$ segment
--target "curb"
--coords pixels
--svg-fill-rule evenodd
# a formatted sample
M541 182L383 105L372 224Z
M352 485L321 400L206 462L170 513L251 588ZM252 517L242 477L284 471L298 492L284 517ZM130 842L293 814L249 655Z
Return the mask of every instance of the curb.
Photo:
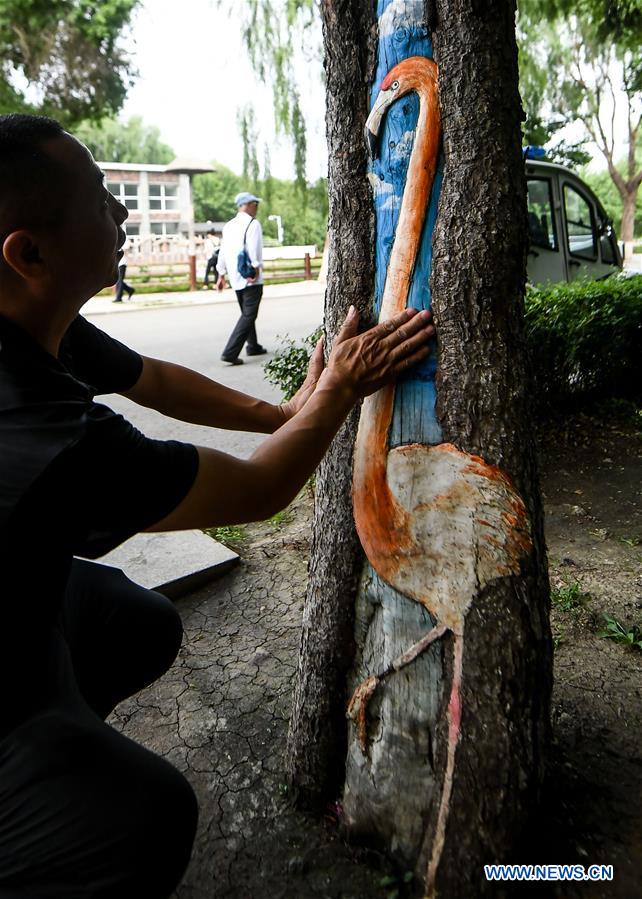
M237 302L237 298L233 290L227 288L223 292L198 290L175 293L152 293L143 295L140 299L125 301L116 305L109 297L94 297L87 302L82 310L84 315L96 315L118 313L126 313L148 309L173 308L184 306L218 305ZM262 300L277 299L300 295L321 295L325 290L325 283L314 280L296 282L280 285L265 285Z

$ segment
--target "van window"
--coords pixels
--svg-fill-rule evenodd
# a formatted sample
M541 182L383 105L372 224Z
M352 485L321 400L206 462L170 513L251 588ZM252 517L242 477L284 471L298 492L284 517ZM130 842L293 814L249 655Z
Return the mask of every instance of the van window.
M569 251L572 255L590 259L595 259L597 255L596 250L596 232L593 211L592 207L584 196L568 184L564 184L564 198L566 214Z
M527 184L529 233L531 245L556 250L558 249L557 239L553 209L551 184L549 179L529 178Z

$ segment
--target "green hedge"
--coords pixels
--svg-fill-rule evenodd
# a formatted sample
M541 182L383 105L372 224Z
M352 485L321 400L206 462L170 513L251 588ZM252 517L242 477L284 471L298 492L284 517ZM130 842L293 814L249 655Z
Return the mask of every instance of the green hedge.
M581 398L638 397L642 394L642 275L630 278L615 277L595 282L562 283L528 290L526 298L526 337L531 359L537 398L549 406Z
M636 399L642 397L642 275L630 278L614 277L597 282L562 283L545 287L528 289L525 306L526 341L530 357L537 405L542 408L588 399L612 397ZM305 377L308 358L319 336L318 330L300 345L286 338L283 346L265 366L267 379L282 389L286 398L291 397Z

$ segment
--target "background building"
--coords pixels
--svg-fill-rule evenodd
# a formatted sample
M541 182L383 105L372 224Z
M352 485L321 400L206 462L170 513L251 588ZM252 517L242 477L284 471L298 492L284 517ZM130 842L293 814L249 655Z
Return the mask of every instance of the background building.
M105 175L107 189L129 210L129 217L123 226L134 247L149 243L150 249L155 244L185 239L189 234L192 206L190 175L168 171L168 166L161 165L107 162L97 162Z

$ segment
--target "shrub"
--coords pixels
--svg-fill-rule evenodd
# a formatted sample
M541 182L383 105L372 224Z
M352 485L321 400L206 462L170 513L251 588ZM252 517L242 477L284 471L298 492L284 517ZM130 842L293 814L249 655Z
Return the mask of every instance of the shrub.
M630 278L613 277L602 281L566 283L528 289L525 307L525 333L539 408L587 398L596 399L611 397L638 398L642 395L642 275ZM268 380L282 389L286 400L294 394L304 379L310 354L322 331L318 329L299 344L286 336L283 347L264 367Z
M627 279L616 277L594 282L565 283L529 289L526 298L526 337L531 359L537 396L549 403L589 396L593 398L611 396L632 397L640 394L642 382L642 275Z
M278 350L270 361L263 366L268 381L283 390L283 399L287 401L295 394L305 379L309 358L324 330L320 327L311 334L304 338L302 342L297 345L296 341L286 335L281 339L283 348Z

